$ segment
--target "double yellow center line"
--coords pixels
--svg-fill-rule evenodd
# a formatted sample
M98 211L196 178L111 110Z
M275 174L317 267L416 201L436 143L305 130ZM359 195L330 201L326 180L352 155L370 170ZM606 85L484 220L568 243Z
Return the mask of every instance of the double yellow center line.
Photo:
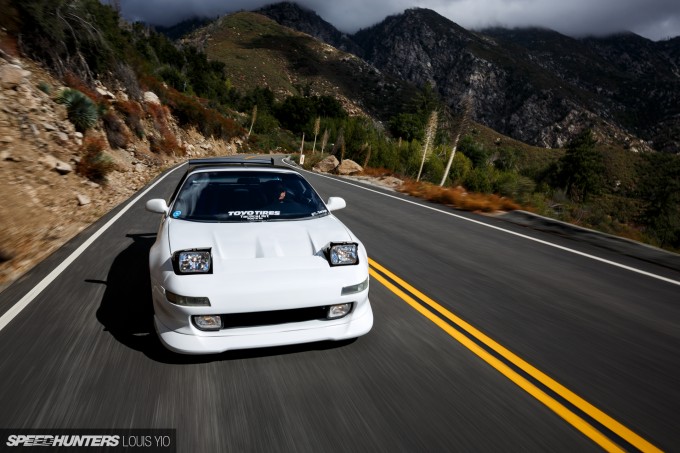
M487 336L373 260L369 258L369 271L370 275L409 305L483 360L607 451L620 452L626 451L583 418L548 394L512 368L506 363L510 363L578 409L629 444L643 452L660 452L661 450L545 374ZM492 354L475 342L471 338L484 345L498 355Z

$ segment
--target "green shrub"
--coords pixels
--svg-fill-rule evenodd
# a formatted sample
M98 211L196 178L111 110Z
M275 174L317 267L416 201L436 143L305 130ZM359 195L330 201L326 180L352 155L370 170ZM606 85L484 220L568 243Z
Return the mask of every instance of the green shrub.
M63 104L67 107L68 118L79 132L84 132L94 126L97 122L99 118L98 107L93 101L80 91L72 89L64 89L58 95L56 99L57 103Z
M272 115L265 112L258 114L254 126L254 132L259 134L273 132L279 128L279 124L276 118Z
M520 202L524 202L530 194L534 192L536 186L535 182L528 178L511 171L505 171L503 172L498 172L497 177L494 183L494 192L506 197L510 197Z
M442 176L444 172L445 166L444 162L437 155L433 154L427 157L427 159L424 166L422 179L438 184L441 180Z
M494 188L494 169L491 167L478 167L471 170L466 177L463 183L464 187L470 191L482 193L491 193Z
M455 186L462 185L467 177L468 173L472 170L473 165L471 160L467 158L464 154L458 152L454 157L449 174L451 184Z
M52 87L47 83L43 81L41 81L37 86L39 90L49 95L51 92Z
M475 168L479 167L483 167L488 164L489 156L489 152L485 149L483 144L477 142L470 136L467 135L462 137L458 145L459 150L471 160Z

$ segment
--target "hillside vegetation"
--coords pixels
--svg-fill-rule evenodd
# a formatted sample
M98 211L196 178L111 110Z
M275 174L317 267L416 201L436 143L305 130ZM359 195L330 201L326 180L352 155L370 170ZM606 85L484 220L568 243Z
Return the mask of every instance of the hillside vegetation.
M235 143L240 152L303 151L313 162L328 154L422 182L454 188L460 193L476 192L510 200L536 212L674 249L680 249L680 162L677 155L635 152L599 140L600 136L585 128L562 149L543 149L514 140L472 121L462 104L453 112L431 85L417 87L387 76L359 58L340 51L305 34L281 26L259 14L243 12L225 16L176 43L142 24L123 24L115 11L95 0L0 0L3 12L2 24L9 32L0 45L38 60L73 90L83 94L65 98L76 125L86 136L95 128L104 131L110 148L125 148L133 136L148 143L150 153L182 156L190 151L171 126L170 115L184 128L192 128L209 138ZM101 82L126 94L112 101L95 90ZM145 92L154 92L162 102L157 108L142 103ZM414 192L433 192L416 185ZM448 173L444 172L455 149Z

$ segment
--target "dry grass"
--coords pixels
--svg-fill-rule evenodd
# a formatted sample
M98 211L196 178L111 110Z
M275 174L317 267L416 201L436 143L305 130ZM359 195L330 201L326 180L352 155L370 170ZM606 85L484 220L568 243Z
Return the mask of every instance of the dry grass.
M150 136L149 138L151 151L157 154L175 155L182 154L182 150L175 135L171 130L169 126L169 119L171 115L168 108L164 106L152 103L146 103L146 109L153 121L155 128L160 137Z
M77 172L87 178L93 181L101 184L106 182L106 176L116 168L112 159L104 151L107 147L107 143L102 137L96 136L87 136L84 140L82 147L82 156L77 168Z
M67 73L64 77L64 82L67 87L80 91L97 104L102 105L109 105L109 101L88 85L81 79L73 73Z
M146 133L142 124L142 120L144 112L139 103L132 101L119 101L114 104L115 109L123 115L125 122L130 130L133 131L138 138L142 139Z
M451 188L449 187L442 187L429 183L410 180L406 180L399 191L433 202L443 204L462 210L488 212L513 210L520 209L520 205L509 199L491 194L468 193L464 188L460 187Z
M8 55L12 57L19 57L20 53L17 40L13 37L5 34L0 34L0 51L4 52Z
M389 176L393 176L393 172L385 168L379 168L363 167L363 171L361 173L362 176L376 177L377 178Z
M101 118L103 123L108 142L111 148L120 148L125 149L131 140L130 134L124 123L112 110L108 110Z
M225 116L219 112L202 104L201 100L183 94L172 88L166 86L157 79L147 76L142 76L141 82L145 89L157 94L165 106L169 107L172 114L182 126L195 126L203 135L227 141L237 136L245 136L247 132L232 119ZM159 115L159 111L149 112L154 119Z

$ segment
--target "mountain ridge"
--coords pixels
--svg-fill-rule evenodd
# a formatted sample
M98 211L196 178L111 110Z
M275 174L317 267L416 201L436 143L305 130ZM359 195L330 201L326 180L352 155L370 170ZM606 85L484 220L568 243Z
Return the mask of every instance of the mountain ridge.
M588 128L594 129L601 140L637 150L655 149L673 153L680 152L680 72L680 38L657 42L631 33L621 33L606 37L572 38L552 30L535 27L510 29L494 28L478 31L469 31L431 10L411 8L351 35L343 35L343 46L385 73L422 87L426 84L435 86L444 103L459 112L463 97L471 90L473 95L473 118L503 134L542 147L561 147L579 131ZM297 5L288 2L269 6L259 12L282 23L333 44L333 27L313 12L298 13Z

